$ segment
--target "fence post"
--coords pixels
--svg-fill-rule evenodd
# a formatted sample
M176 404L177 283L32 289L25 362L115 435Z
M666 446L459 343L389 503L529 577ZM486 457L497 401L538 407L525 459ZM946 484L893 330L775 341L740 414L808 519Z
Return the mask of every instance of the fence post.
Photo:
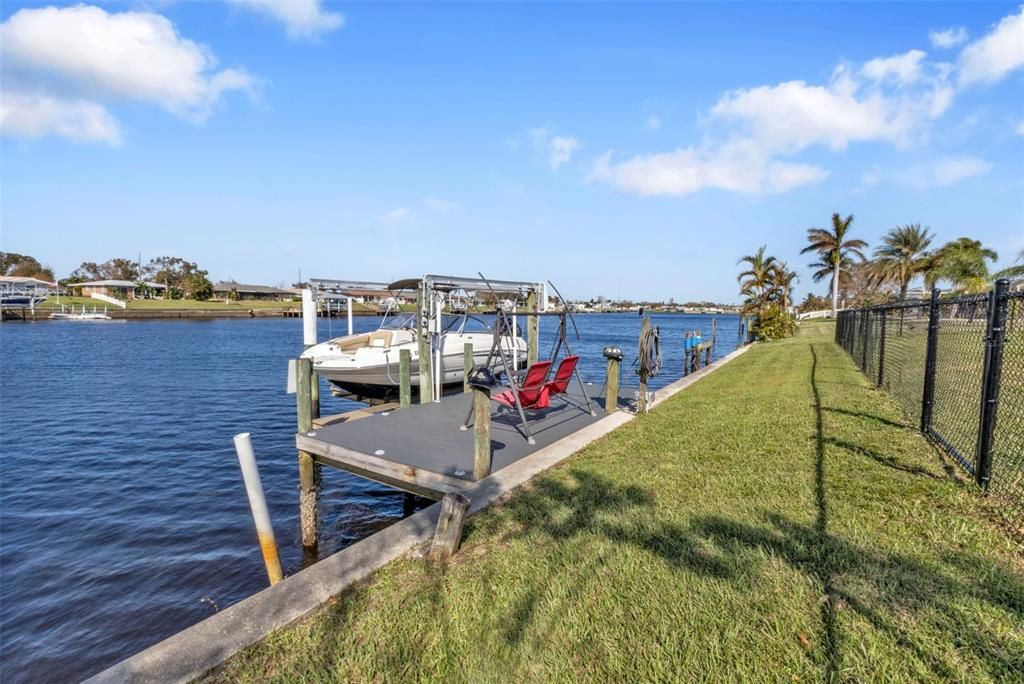
M980 428L978 436L976 474L977 483L987 491L991 477L992 455L991 451L997 416L1008 302L1007 296L1009 285L1008 279L998 279L990 295L987 326L983 376Z
M863 373L867 373L868 339L870 312L866 309L861 311L861 362L860 366Z
M888 316L888 311L883 309L878 311L881 317L879 343L878 366L878 372L877 385L880 389L883 385L884 375L884 364L886 341L886 324Z
M929 318L927 335L921 418L921 431L927 434L931 426L932 420L932 412L934 401L934 384L936 367L937 339L939 327L939 307L940 289L936 287L932 289L929 305Z

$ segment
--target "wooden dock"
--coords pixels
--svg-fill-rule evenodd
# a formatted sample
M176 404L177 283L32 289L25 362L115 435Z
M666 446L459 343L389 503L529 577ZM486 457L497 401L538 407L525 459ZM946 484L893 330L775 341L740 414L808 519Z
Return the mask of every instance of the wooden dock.
M297 449L311 455L316 463L339 469L421 496L437 500L450 492L458 493L474 485L474 429L460 430L472 405L472 393L447 396L439 402L413 405L399 410L383 410L362 414L359 419L325 424L296 435ZM529 426L536 443L528 444L515 411L495 408L490 422L491 472L495 472L605 417L605 399L600 384L588 384L587 388L596 416L589 412L578 387L571 387L569 394L554 398L548 409L528 411ZM633 396L619 395L618 409L633 408Z

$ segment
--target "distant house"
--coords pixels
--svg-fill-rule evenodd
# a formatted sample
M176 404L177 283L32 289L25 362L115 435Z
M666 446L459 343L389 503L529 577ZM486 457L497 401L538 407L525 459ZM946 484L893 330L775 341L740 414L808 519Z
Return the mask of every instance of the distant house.
M77 283L70 286L81 291L82 296L90 296L97 294L125 300L148 298L163 298L168 286L159 283L146 281L141 283L127 280L120 280L108 279L95 281Z
M387 290L365 289L350 289L340 293L340 297L351 297L354 302L368 304L374 303L378 304L397 303L407 303L415 301L415 295L396 293ZM318 294L318 297L324 298L324 294Z
M290 301L295 295L291 290L261 285L256 285L231 282L218 282L213 287L214 297L218 299L235 300Z
M56 290L57 285L53 283L33 277L19 276L5 276L0 276L0 287L4 292L11 291L15 291L33 293L39 295L45 294Z

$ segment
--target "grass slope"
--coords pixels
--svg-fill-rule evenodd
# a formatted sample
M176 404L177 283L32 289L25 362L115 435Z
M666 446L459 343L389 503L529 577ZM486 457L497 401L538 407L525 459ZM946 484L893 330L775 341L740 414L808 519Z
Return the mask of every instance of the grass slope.
M213 681L697 681L1020 681L1024 674L1024 567L1021 545L986 518L984 501L915 431L889 397L873 389L831 339L832 327L807 324L798 338L760 346L653 411L591 445L559 468L541 475L507 501L469 519L462 551L445 567L408 559L391 565L310 617L243 652L208 677Z

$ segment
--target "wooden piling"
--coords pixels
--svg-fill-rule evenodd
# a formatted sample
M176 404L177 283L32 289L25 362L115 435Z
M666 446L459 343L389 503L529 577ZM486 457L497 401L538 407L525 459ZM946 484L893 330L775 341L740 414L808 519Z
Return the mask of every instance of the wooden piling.
M539 337L539 317L536 315L528 315L527 320L527 337L528 353L527 366L532 365L538 361ZM527 308L529 312L534 312L538 311L538 301L536 292L530 292L527 298Z
M422 288L417 295L417 331L418 353L419 383L419 404L431 403L433 399L433 385L431 369L431 353L429 333L429 303L426 299Z
M399 400L400 408L408 408L411 404L411 350L402 348L399 352Z
M469 376L474 366L474 360L473 356L474 348L471 343L464 343L464 392L470 392Z
M465 517L470 503L469 499L460 494L449 492L443 498L441 502L441 511L429 555L430 559L434 561L443 561L451 557L457 550L460 543Z
M314 552L317 546L317 522L319 490L319 469L311 454L300 450L298 454L300 501L300 523L302 546ZM296 383L297 425L299 434L312 431L312 416L311 385L312 375L310 359L299 358L296 364L297 379Z
M648 379L646 373L641 370L640 377L640 385L638 401L638 413L643 414L647 413L648 408L647 393L647 383ZM645 337L650 328L650 317L644 317L640 337L641 341Z
M621 361L616 358L607 358L607 368L605 406L606 415L612 413L618 410L618 399L620 379L620 369Z
M490 393L488 388L472 386L473 397L474 429L474 479L479 480L491 474L491 429Z

